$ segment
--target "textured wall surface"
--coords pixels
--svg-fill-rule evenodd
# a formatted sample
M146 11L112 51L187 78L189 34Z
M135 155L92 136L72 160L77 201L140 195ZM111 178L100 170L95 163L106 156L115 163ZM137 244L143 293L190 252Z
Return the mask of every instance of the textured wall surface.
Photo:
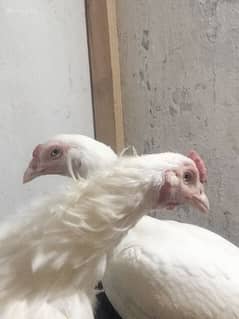
M239 1L215 0L119 0L118 5L118 11L121 61L126 142L135 145L138 151L147 153L170 150L185 152L194 147L204 158L209 169L209 180L207 188L211 203L211 210L208 216L186 209L181 209L173 214L166 212L157 215L164 218L172 218L201 225L217 232L239 244L239 192L238 188L239 178Z
M47 177L43 179L37 179L30 184L22 185L22 179L23 173L30 159L33 146L60 132L81 132L91 136L94 134L93 129L87 41L86 36L85 23L84 0L1 0L0 7L0 141L1 148L0 173L1 178L0 189L0 217L13 213L24 204L41 193L52 192L56 186L62 182L63 178Z

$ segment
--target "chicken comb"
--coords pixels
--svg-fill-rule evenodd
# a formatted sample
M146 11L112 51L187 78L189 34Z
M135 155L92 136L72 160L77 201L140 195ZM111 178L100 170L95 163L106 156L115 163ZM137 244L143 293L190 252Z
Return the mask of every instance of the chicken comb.
M207 173L207 169L205 164L203 160L196 151L192 150L191 150L188 155L189 158L193 160L196 165L197 168L199 172L199 175L201 183L206 183L207 181L208 174Z

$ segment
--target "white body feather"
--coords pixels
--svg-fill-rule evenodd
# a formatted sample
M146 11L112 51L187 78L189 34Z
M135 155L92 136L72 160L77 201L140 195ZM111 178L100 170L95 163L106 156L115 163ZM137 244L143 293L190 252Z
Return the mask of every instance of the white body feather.
M75 318L85 311L84 319L92 318L93 314L89 305L93 302L95 283L103 277L106 263L106 257L136 223L148 209L153 208L152 203L157 203L160 186L163 181L163 173L170 163L160 168L159 157L151 155L145 159L137 158L120 160L118 164L112 169L81 183L75 183L64 193L48 200L39 202L36 206L17 219L19 220L2 227L0 242L0 314L3 314L2 319L31 318L52 318L51 314L57 309L54 318ZM64 314L67 308L70 314ZM167 155L160 157L165 160ZM179 163L182 158L179 155ZM176 167L174 162L170 164Z
M239 319L239 249L231 243L214 233L196 226L177 222L156 220L145 215L122 241L114 251L114 255L109 261L103 281L104 288L107 295L115 308L124 319L229 319Z

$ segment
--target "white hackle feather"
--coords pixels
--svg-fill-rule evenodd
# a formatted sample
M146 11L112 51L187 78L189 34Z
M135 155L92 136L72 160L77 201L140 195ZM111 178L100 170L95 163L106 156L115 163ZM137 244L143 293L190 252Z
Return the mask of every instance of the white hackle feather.
M117 160L117 156L111 148L105 144L83 135L77 134L61 134L57 135L51 139L52 143L59 141L67 144L71 146L67 156L67 164L69 171L71 177L76 180L80 178L85 178L92 174L97 170L104 169L109 166L111 166L114 161Z
M95 175L91 179L73 183L64 193L57 195L53 198L42 200L18 218L1 229L0 246L0 272L1 276L0 287L0 319L31 318L44 318L44 314L50 309L54 312L56 306L59 318L76 318L73 313L69 316L59 309L60 298L64 297L64 308L67 307L67 297L70 303L78 303L79 312L74 308L78 316L81 310L88 309L95 296L94 287L96 282L102 278L106 265L106 259L113 249L127 233L147 211L156 206L160 188L164 181L164 170L170 167L177 167L185 157L178 154L171 163L166 154L132 158L122 158L115 167ZM92 311L87 310L88 316L83 316L84 319L93 318ZM49 314L47 318L54 318Z
M135 147L131 145L130 145L126 147L120 152L119 156L121 157L126 156L138 156L138 155L137 151Z

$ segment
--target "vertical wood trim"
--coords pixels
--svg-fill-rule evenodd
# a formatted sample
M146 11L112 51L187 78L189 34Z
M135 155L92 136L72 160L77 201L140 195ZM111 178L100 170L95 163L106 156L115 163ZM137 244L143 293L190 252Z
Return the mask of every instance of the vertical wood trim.
M113 84L114 106L115 125L116 143L116 150L122 150L124 146L124 133L123 114L121 90L120 64L119 49L118 36L117 25L116 4L116 0L106 0L107 5L108 23L109 35L109 39L111 56L112 76Z
M124 134L123 117L121 93L120 68L118 45L117 23L116 12L116 5L115 0L86 0L86 13L89 53L91 74L92 90L95 128L96 138L107 144L111 145L113 149L119 152L124 148Z

